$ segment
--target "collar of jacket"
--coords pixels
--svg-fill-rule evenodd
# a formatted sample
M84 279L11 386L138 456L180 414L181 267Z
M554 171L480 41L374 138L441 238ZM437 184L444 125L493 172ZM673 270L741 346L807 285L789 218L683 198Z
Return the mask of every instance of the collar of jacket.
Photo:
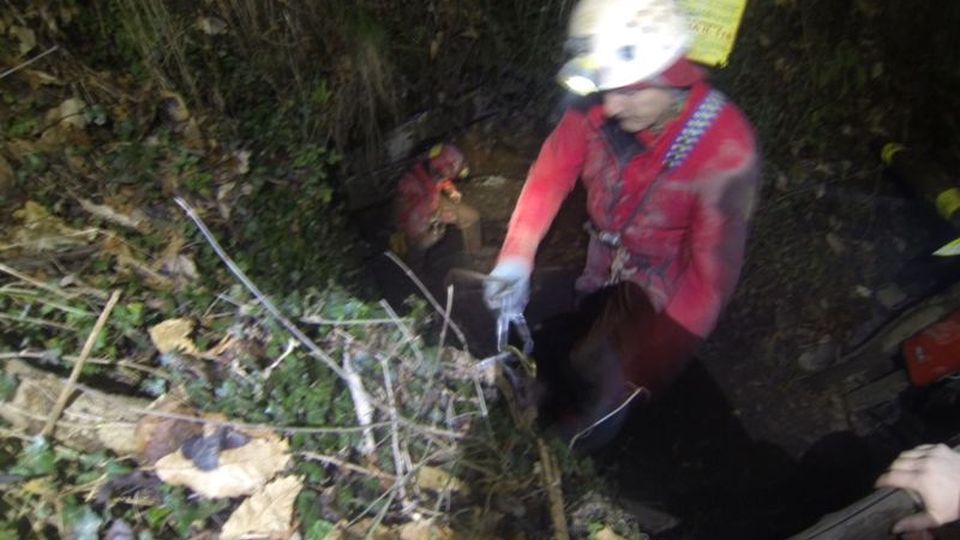
M690 87L687 99L680 112L673 119L662 126L658 133L648 129L640 131L633 135L639 143L639 148L659 152L665 155L674 139L679 133L691 115L695 112L701 101L708 96L712 88L706 81L700 81ZM602 132L607 119L603 112L602 96L598 96L587 111L587 119L592 128Z

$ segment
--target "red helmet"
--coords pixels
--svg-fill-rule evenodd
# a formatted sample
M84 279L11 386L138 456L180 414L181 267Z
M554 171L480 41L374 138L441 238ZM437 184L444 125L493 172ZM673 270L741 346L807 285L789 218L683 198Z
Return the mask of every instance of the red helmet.
M453 145L449 144L437 144L430 149L428 156L428 163L432 172L443 179L466 177L469 171L466 165L465 157L459 149Z

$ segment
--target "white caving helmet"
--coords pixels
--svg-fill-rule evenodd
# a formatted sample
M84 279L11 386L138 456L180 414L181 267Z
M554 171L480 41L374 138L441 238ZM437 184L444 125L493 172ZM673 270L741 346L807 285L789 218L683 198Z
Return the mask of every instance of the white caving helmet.
M584 95L594 92L627 86L655 77L685 55L690 41L690 32L687 20L674 0L581 0L573 10L568 32L567 50L575 56L563 66L557 77L568 90Z

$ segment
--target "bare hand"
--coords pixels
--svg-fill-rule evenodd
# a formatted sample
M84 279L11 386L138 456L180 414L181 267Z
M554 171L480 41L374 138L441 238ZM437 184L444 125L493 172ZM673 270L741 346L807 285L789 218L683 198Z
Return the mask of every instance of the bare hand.
M933 529L960 518L960 455L943 444L936 445L924 445L901 453L886 473L879 477L875 484L879 487L890 487L908 490L918 495L924 506L924 511L902 519L895 524L892 532L896 534Z

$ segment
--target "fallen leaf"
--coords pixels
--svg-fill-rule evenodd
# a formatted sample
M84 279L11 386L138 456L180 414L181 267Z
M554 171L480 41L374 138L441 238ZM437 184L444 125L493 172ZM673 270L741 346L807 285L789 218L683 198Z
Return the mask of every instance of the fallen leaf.
M32 201L27 201L21 209L14 212L14 217L21 221L22 226L15 229L11 238L13 245L6 247L17 247L22 248L29 252L41 252L54 251L61 248L87 244L94 239L97 233L96 229L78 230L70 227L57 217L50 214L45 207Z
M178 450L187 439L203 434L203 426L196 422L165 417L154 414L146 414L137 424L134 435L137 449L135 455L139 463L153 465L161 458ZM195 412L184 406L180 400L169 396L164 396L150 405L149 410L156 413L170 413L182 415L193 415Z
M149 334L154 345L160 353L165 354L177 352L181 352L193 355L199 355L199 351L194 343L189 337L193 330L194 326L194 322L188 319L179 318L166 320L154 326L149 329Z
M235 188L236 184L235 182L229 182L224 184L223 184L218 187L216 196L218 208L221 215L225 220L229 220L233 210L228 202L230 193Z
M241 175L244 175L248 173L250 169L250 162L251 152L248 150L240 150L234 152L234 157L236 161L236 172Z
M269 536L284 533L290 529L295 501L303 486L303 478L296 476L285 476L271 482L242 502L229 518L222 528L220 539L225 540L241 539L246 535Z
M456 538L455 534L448 526L440 525L428 520L419 520L406 523L400 526L398 532L400 540L452 540Z
M621 536L613 531L609 526L605 526L604 528L599 531L592 537L596 540L626 540L625 537Z
M226 23L221 19L214 17L199 17L197 21L197 26L200 31L208 35L217 35L225 33L227 29Z
M333 530L328 533L324 540L357 540L369 538L373 540L399 540L397 534L386 527L382 524L377 524L374 528L374 521L369 518L365 518L352 525L345 521L338 522L335 526Z
M21 71L21 76L26 79L31 88L35 90L43 86L49 85L54 86L63 86L64 82L58 78L51 74L43 71L30 69L25 69Z
M18 26L14 26L10 28L10 32L14 35L19 42L19 49L20 55L25 55L36 47L36 39L35 32L31 29Z
M191 114L184 99L178 93L167 91L162 91L161 96L160 107L170 121L177 123L185 122L191 118Z
M140 274L146 278L146 283L153 287L163 289L169 289L173 285L171 281L135 256L127 243L121 238L113 234L108 234L101 246L103 252L114 256L116 260L118 271L132 270Z
M417 473L417 485L422 489L437 491L451 490L465 495L469 493L469 487L463 482L449 473L439 468L428 466L422 466Z
M199 278L199 274L194 261L191 256L180 253L186 243L184 238L178 233L174 232L168 235L167 242L167 248L165 248L159 259L154 263L153 268L157 271L168 277L177 285L184 285Z
M122 213L105 204L96 204L87 199L80 198L79 201L83 209L91 214L104 220L118 225L138 231L143 232L147 230L148 219L142 211L136 210L128 214Z
M74 97L63 101L59 106L54 108L47 112L46 119L48 123L58 123L59 125L66 126L82 130L87 126L88 121L84 112L88 105L83 100Z
M438 32L433 39L430 44L429 51L429 57L430 61L434 61L438 55L442 44L444 39L444 35L443 32Z
M8 161L0 154L0 196L4 195L12 189L16 180L15 173Z
M22 485L20 489L25 493L42 497L43 498L53 499L58 491L48 477L40 477L29 480Z
M224 450L219 454L218 467L209 471L203 471L199 469L178 450L160 459L156 464L155 470L158 477L167 484L178 486L185 486L205 497L212 498L234 497L253 494L288 465L291 458L287 441L275 437L255 438L240 448Z

